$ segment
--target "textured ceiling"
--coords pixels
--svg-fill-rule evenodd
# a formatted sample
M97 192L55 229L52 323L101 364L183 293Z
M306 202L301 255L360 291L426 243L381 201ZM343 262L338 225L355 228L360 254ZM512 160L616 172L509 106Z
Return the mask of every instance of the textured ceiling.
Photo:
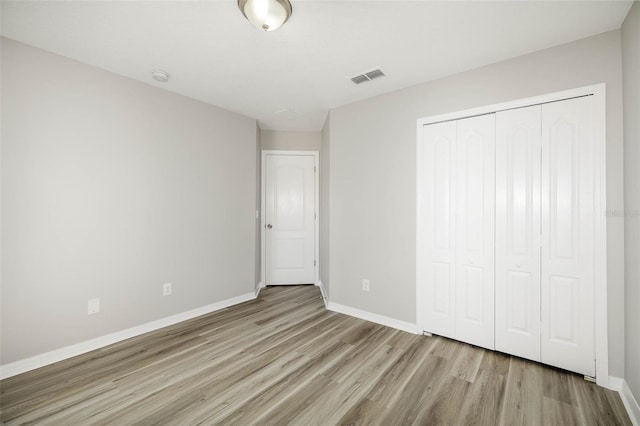
M244 19L234 0L218 1L126 1L2 2L2 34L7 37L236 112L258 119L262 129L316 131L321 128L329 109L366 98L607 31L619 28L632 3L625 1L578 1L444 2L412 1L326 1L292 0L294 10L291 19L279 30L267 33L258 31ZM347 78L371 69L379 65L388 76L356 87ZM171 73L171 80L164 84L153 81L149 73L156 67Z

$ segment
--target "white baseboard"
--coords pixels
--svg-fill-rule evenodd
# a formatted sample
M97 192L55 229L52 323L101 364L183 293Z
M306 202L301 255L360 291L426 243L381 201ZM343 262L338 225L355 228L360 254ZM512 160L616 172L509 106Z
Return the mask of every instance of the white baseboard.
M632 393L626 381L622 380L622 386L620 392L620 396L630 418L633 425L640 426L640 406L638 402Z
M624 380L621 378L613 376L609 376L607 385L603 387L605 387L608 389L620 392L623 386L623 384Z
M154 321L103 336L65 347L0 366L0 379L4 379L76 356L137 336L172 325L234 305L256 298L256 294L252 292L243 295L228 299Z
M319 287L320 289L323 300L324 303L326 308L328 309L329 300L324 286L321 280L319 280L315 285Z
M393 328L415 334L419 334L417 325L413 323L403 321L377 314L362 310L346 306L331 302L328 302L327 309L336 312L344 314Z
M260 292L263 288L265 288L264 284L261 282L259 282L255 290L255 297L257 298Z

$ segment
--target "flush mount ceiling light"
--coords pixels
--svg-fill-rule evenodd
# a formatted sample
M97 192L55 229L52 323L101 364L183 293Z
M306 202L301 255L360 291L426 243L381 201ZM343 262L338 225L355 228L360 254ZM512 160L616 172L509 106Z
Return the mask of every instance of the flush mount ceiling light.
M243 14L252 25L259 29L266 31L274 31L284 24L288 20L292 13L292 7L289 0L238 0L238 6Z
M156 81L166 83L169 79L169 73L163 70L156 69L151 71L152 78Z

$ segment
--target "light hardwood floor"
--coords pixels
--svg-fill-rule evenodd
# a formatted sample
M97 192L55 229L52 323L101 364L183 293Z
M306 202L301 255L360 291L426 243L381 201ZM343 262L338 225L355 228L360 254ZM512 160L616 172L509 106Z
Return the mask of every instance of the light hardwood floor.
M438 337L417 336L325 310L318 288L311 286L265 288L258 299L191 320L0 382L1 394L1 420L7 424L54 424L58 425L199 424L294 424L298 425L369 424L389 425L404 424L498 424L511 425L574 424L597 425L630 423L618 394L585 381L582 377L542 365Z

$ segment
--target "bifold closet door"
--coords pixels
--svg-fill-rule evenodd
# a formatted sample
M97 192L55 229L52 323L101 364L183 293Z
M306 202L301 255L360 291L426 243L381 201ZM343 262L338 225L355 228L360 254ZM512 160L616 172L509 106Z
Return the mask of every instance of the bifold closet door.
M421 260L424 330L487 348L496 350L595 377L594 271L595 255L594 245L597 190L593 96L585 96L490 114L424 126L420 175L422 190L420 204Z
M496 350L540 362L540 286L541 178L541 166L540 105L496 113L496 266L495 273L496 311L495 344Z
M573 99L542 105L542 217L542 362L590 376L595 376L594 321L594 245L595 184L594 175L595 158L592 96Z
M424 327L426 331L455 339L455 231L456 173L456 121L424 125L423 140L423 160L424 170L422 186L423 212L422 222L425 258L421 259L423 267L424 281L423 285L424 291L423 305Z
M494 114L424 126L423 155L424 172L423 189L424 216L421 218L425 235L424 284L424 327L426 331L492 349L494 348L494 222L495 200L495 125Z
M490 349L494 349L494 245L495 233L494 229L495 199L495 113L476 117L458 120L457 127L456 218L456 339Z

